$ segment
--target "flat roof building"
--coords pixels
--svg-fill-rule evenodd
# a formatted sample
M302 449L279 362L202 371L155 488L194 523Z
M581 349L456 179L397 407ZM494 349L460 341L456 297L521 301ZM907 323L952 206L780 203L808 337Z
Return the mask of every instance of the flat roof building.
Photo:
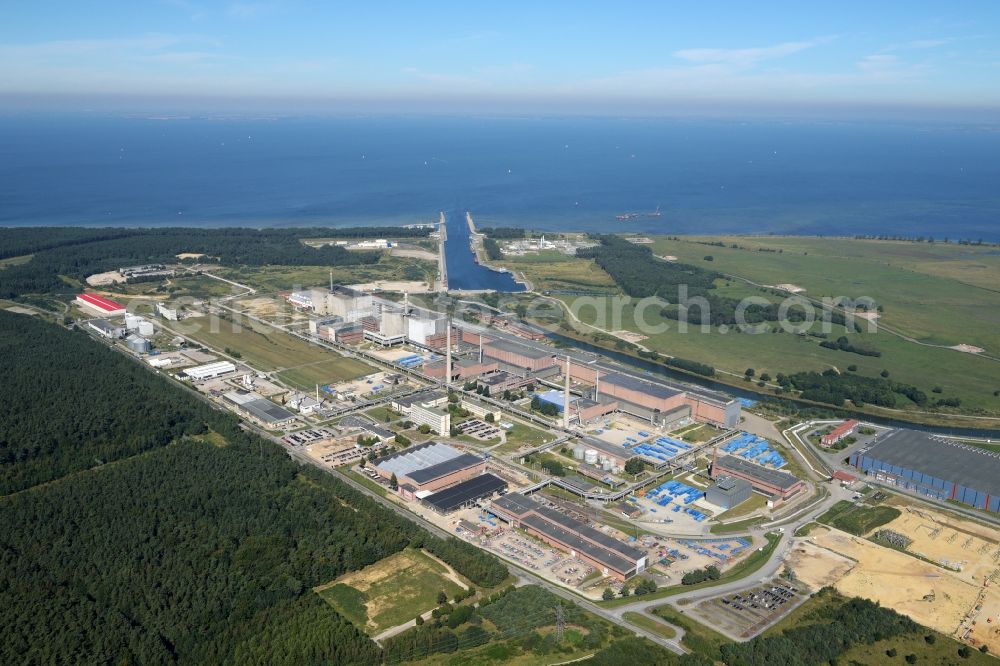
M497 340L483 345L482 350L484 357L492 358L505 364L529 370L538 370L556 365L556 362L553 357L554 352L543 350L527 345L512 342L505 340Z
M427 442L375 460L372 465L383 478L390 479L394 473L398 483L409 483L418 491L436 491L459 483L482 473L485 468L485 460L477 456L461 452L447 445L436 442Z
M511 493L493 501L490 508L491 512L516 527L520 527L535 536L595 566L605 574L624 580L642 572L647 564L645 553L586 524L518 493Z
M711 468L711 478L716 479L727 476L748 481L754 490L768 497L769 501L775 504L786 500L805 490L805 483L790 473L772 469L756 464L735 456L725 455L713 460Z
M850 419L840 424L829 433L822 435L821 442L824 446L830 446L837 443L853 433L855 429L859 424L858 420Z
M876 480L942 501L951 500L994 513L1000 513L1000 455L986 450L913 430L899 429L878 437L873 444L852 454L849 459L850 464Z
M485 473L455 485L427 496L423 498L423 503L439 513L449 513L456 510L477 504L481 500L503 492L507 489L507 483L502 479L492 474Z
M112 323L104 319L94 319L87 322L88 326L102 336L112 339L116 339L120 338L124 335L125 331L124 327Z
M235 373L236 367L232 362L226 361L219 361L187 369L183 371L184 375L194 380L199 381L218 377L234 371Z
M233 406L237 411L268 428L278 428L286 426L295 420L295 414L253 392L230 391L223 395L224 400Z
M737 506L750 498L752 494L752 485L744 479L730 476L720 476L706 491L706 501L727 510Z

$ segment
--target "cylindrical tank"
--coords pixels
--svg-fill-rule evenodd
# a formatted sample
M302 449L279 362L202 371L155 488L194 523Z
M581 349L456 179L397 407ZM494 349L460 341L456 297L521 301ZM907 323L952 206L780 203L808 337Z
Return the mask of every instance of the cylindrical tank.
M586 463L591 464L596 464L598 460L598 454L596 450L592 449L586 449L584 455L584 459Z
M606 458L602 463L602 469L606 471L612 471L614 467L614 462Z
M585 453L585 447L577 445L573 449L573 457L578 460L583 460Z

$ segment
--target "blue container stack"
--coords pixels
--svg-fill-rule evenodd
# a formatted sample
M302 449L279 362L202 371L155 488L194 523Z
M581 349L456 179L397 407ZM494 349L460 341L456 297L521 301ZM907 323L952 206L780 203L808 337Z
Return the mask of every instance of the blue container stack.
M772 448L766 439L744 432L721 447L724 452L741 457L761 465L768 466L778 469L786 465L787 461L776 451Z

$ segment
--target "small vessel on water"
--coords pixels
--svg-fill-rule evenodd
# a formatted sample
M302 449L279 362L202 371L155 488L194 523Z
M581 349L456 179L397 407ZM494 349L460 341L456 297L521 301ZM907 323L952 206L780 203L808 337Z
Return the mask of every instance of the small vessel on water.
M656 208L653 212L642 214L638 212L627 212L615 216L617 221L623 222L630 221L644 216L652 218L661 216L660 204Z

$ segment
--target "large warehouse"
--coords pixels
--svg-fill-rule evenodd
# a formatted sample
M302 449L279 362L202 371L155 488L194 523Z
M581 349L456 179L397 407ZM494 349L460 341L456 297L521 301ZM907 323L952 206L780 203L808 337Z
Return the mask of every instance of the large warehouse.
M76 304L80 306L87 311L104 317L113 316L120 316L125 314L126 310L125 306L102 296L90 293L80 293L75 300Z
M411 485L416 492L425 491L433 492L465 481L481 474L485 470L486 460L475 455L461 452L447 445L435 442L427 442L375 460L372 464L379 475L388 480L395 474L399 485Z
M644 571L646 564L646 555L641 551L567 515L543 505L519 493L511 493L492 502L490 511L513 526L522 528L530 534L596 567L605 574L624 580Z
M870 446L850 455L850 464L876 480L894 485L942 501L953 500L980 509L1000 514L1000 455L978 448L912 430L900 429L881 436Z
M489 473L485 473L424 497L422 501L425 505L442 514L446 514L465 507L472 506L484 499L506 491L508 484L501 478Z
M497 340L482 346L482 352L484 357L495 359L502 363L519 368L535 371L556 365L552 352L545 351L534 347L504 340Z
M756 464L735 456L725 455L713 460L710 476L715 479L722 477L734 477L749 482L753 490L767 497L770 504L776 504L786 500L805 490L805 483L790 473L772 469Z

